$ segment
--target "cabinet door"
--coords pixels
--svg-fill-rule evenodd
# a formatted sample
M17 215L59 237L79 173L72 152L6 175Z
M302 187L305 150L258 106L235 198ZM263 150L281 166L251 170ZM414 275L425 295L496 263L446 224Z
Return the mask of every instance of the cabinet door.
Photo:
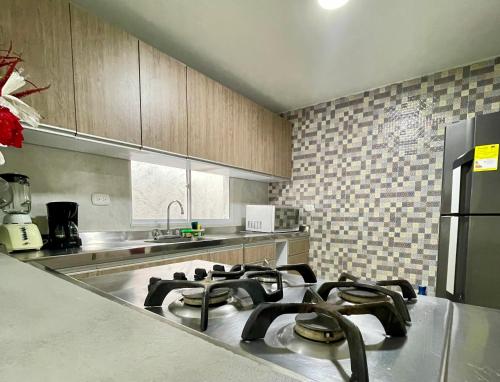
M274 136L273 131L275 114L264 108L259 107L257 113L257 119L258 117L257 125L254 131L252 142L253 149L252 152L252 170L269 174L274 174Z
M243 250L242 246L237 248L234 248L222 250L217 251L209 253L209 261L224 264L232 265L239 264L243 264Z
M188 156L205 159L226 164L234 163L233 153L234 111L235 96L234 92L193 69L187 68L188 126L189 137L188 144Z
M68 129L75 130L75 114L70 29L69 2L62 0L0 0L0 49L7 49L11 41L15 52L21 54L24 61L22 66L31 81L40 87L50 84L50 88L44 92L23 98L25 102L36 109L42 117L41 123L52 125Z
M180 154L187 154L187 117L186 94L186 66L140 40L139 44L140 66L141 108L142 130L142 145Z
M139 71L138 40L125 32L106 23L71 3L72 42L73 48L76 110L77 132L140 145L141 139Z
M262 263L266 260L270 262L274 262L276 255L276 245L275 242L267 244L252 245L246 246L245 244L244 251L244 262L248 264L255 263Z
M258 112L259 106L253 102L238 94L235 96L236 102L234 114L236 119L233 125L234 127L233 142L232 144L233 148L232 157L234 166L250 170L252 169L252 152L255 148L253 142L254 132L258 124Z
M305 252L308 253L309 251L310 244L308 238L306 239L302 239L290 240L288 244L288 255L290 256L294 256Z
M274 155L275 169L274 175L284 177L291 178L292 170L292 130L290 122L282 118L276 117L274 129L275 139L274 138L275 145L275 151Z
M288 264L298 264L303 263L308 264L308 252L304 252L306 253L302 253L291 256L288 257Z

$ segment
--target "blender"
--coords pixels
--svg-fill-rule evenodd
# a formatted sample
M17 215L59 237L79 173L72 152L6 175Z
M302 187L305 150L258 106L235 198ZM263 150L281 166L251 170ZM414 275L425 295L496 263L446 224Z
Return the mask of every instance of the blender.
M2 203L2 210L5 214L2 225L0 225L0 243L3 244L8 252L23 250L39 250L43 245L42 239L38 227L32 221L30 216L31 206L31 197L29 179L27 176L20 174L8 173L6 174L0 174L0 178L4 181L3 184L7 182L11 191L12 200L7 204Z

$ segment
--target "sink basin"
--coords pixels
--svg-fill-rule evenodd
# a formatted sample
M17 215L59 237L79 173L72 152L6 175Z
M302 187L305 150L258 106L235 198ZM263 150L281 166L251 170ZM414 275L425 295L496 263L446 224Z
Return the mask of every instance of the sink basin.
M155 240L146 240L146 242L153 243L179 243L188 242L192 241L192 238L180 237L161 237Z

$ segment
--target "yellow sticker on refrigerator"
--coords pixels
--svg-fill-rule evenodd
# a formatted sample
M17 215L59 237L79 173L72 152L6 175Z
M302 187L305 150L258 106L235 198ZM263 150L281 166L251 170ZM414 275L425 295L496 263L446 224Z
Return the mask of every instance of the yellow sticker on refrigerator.
M474 163L473 172L497 171L498 167L499 144L491 144L487 145L475 146L474 159Z

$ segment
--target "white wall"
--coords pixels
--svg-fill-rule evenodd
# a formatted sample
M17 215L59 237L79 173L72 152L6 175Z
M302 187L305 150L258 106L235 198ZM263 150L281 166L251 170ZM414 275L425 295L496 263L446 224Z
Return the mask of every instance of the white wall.
M0 173L13 172L24 174L30 178L33 204L32 209L32 216L42 232L46 232L46 203L52 201L73 201L79 203L79 227L82 232L95 231L115 231L136 229L143 230L149 227L131 227L131 205L130 166L128 161L106 157L26 144L22 149L6 148L1 148L6 160L6 164L0 167ZM230 188L230 225L243 225L244 219L244 205L251 203L268 203L268 184L252 181L237 179L231 179ZM110 194L111 198L111 206L95 206L91 204L91 196L92 192L98 192Z

